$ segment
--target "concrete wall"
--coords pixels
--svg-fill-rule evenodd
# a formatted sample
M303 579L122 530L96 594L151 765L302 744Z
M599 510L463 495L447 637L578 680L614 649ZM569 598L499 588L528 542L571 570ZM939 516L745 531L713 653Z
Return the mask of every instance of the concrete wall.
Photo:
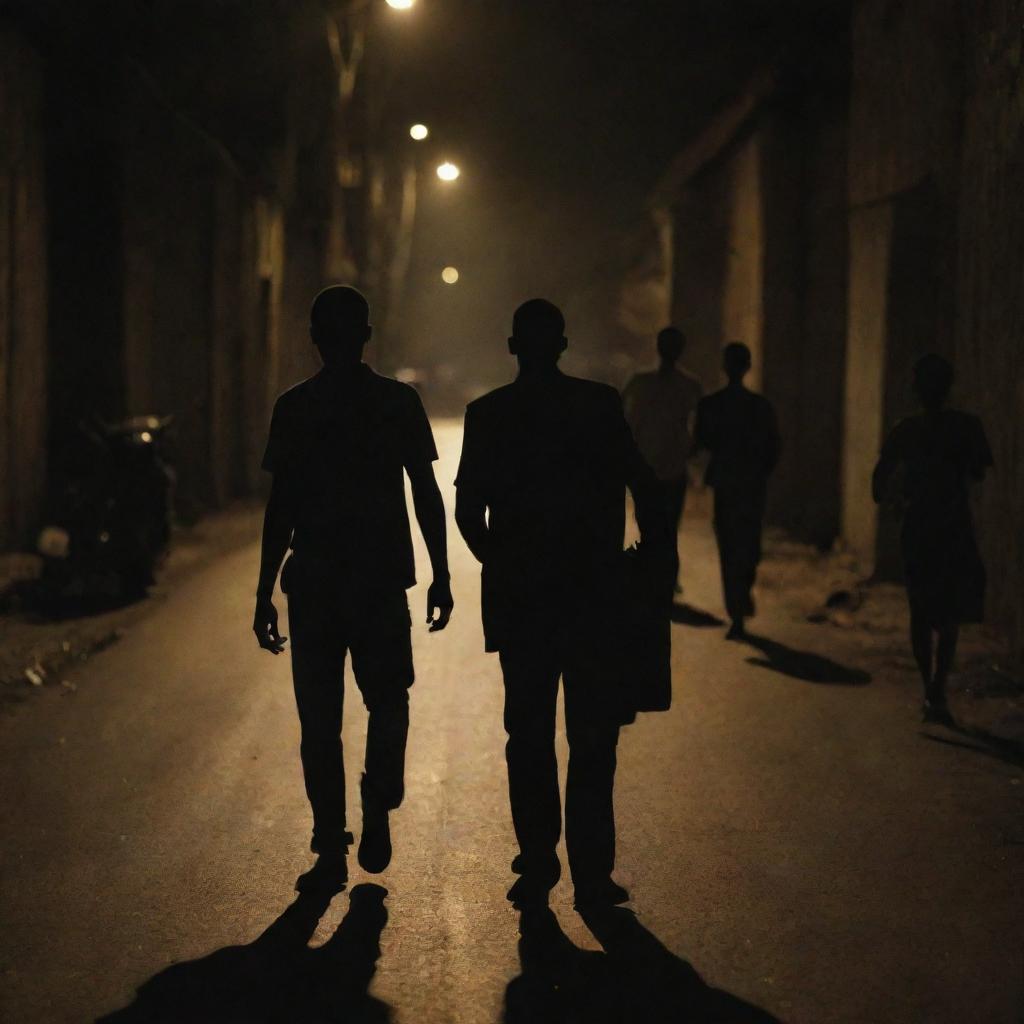
M741 142L729 164L731 202L729 215L724 282L722 297L722 344L737 340L744 343L752 350L753 366L747 382L755 390L760 388L763 370L762 350L764 287L764 229L762 191L762 137L756 135Z
M843 504L842 532L844 538L869 569L874 565L878 525L871 493L871 472L883 439L883 406L886 339L886 308L891 210L886 203L852 211L849 224L850 243L848 329L845 364L842 494Z
M842 531L865 571L889 578L900 575L896 514L877 510L870 498L870 473L881 439L900 417L914 410L908 373L914 360L927 351L949 351L954 311L956 193L959 169L961 27L957 0L865 0L854 8L852 24L848 167L850 296L843 452Z
M976 519L989 576L988 609L991 623L1008 638L1017 659L1024 661L1024 458L1024 204L1020 198L1024 174L1024 77L1021 72L1021 25L1024 21L1024 4L1019 0L975 0L969 7L966 26L965 95L959 200L956 358L958 403L982 416L994 452L995 470L980 490Z
M258 464L272 397L280 385L278 325L284 254L280 228L267 201L256 193L237 167L186 122L159 116L152 96L140 89L127 103L123 118L124 382L126 409L133 414L148 412L175 416L171 443L179 480L179 512L188 519L258 487Z
M46 270L46 215L43 136L42 131L43 81L38 57L17 32L0 27L0 549L28 542L41 507L45 480L47 275Z
M806 53L782 78L774 101L761 113L757 135L760 147L760 196L763 221L761 307L761 388L775 406L783 442L781 458L769 488L767 519L801 538L827 548L837 535L842 395L846 342L847 245L845 127L847 77L845 40L839 37Z
M723 333L722 296L724 287L731 200L728 176L719 173L715 166L701 174L689 183L674 207L672 309L672 320L686 332L688 343L682 362L700 378L706 391L719 387L721 377L721 354Z
M46 106L41 113L46 134L46 169L48 216L48 251L49 441L58 473L67 442L80 421L94 416L111 420L126 413L122 364L123 359L121 201L122 174L119 121L120 100L126 88L122 60L109 35L108 14L90 20L84 8L72 8L74 21L66 38L55 36L46 60Z
M832 39L835 49L821 51L821 62L795 116L805 127L802 154L800 225L801 277L799 285L801 357L785 372L799 378L799 429L788 432L773 488L771 518L804 539L825 548L832 544L839 531L841 472L842 401L847 339L848 225L846 210L846 129L848 58L846 40L841 36Z

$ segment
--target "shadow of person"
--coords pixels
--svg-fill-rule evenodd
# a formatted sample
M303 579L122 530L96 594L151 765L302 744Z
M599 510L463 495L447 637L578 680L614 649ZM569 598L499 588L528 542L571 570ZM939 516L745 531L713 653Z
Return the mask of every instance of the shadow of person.
M526 910L521 915L519 953L523 972L506 987L504 1024L547 1024L551 1022L585 1022L589 1024L619 1024L672 1022L676 1024L773 1024L777 1018L741 999L706 985L692 966L668 950L655 936L642 926L631 911L619 907L582 913L585 922L603 947L604 952L583 951L567 938L550 908Z
M672 622L698 628L720 627L724 624L723 620L708 612L684 602L677 602L672 605L670 616Z
M388 919L384 901L388 890L376 885L362 884L351 890L349 910L331 938L319 948L309 949L308 943L334 895L327 886L302 893L252 944L222 948L200 959L171 966L142 984L131 1005L98 1019L97 1024L180 1024L187 1021L191 1024L311 1024L331 1020L383 1024L391 1019L391 1007L368 994L380 953L379 939Z
M965 726L954 721L945 726L946 730L963 739L956 739L923 731L919 735L930 741L967 750L984 755L1017 767L1024 767L1024 745L1011 738L998 735L983 729Z
M871 682L871 675L865 671L845 666L825 656L795 649L776 641L746 632L743 637L744 642L762 652L764 658L747 658L748 663L803 681L822 684L851 685L864 685Z

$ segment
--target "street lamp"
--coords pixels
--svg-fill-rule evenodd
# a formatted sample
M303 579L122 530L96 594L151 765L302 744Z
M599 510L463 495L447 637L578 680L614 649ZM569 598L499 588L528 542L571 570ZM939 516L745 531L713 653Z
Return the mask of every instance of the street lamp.
M449 161L446 161L437 167L436 172L439 179L446 182L451 182L456 180L460 175L460 169L454 164Z
M455 284L459 279L459 271L453 266L446 266L442 271L441 276L444 283L451 285Z
M409 129L409 134L412 139L417 141L421 141L427 138L429 134L429 130L426 125L419 123L415 123Z

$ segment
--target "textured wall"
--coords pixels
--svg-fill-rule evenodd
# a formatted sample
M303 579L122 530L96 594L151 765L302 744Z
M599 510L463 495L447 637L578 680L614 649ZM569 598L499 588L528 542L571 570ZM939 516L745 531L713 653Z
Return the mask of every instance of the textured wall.
M845 363L842 498L842 535L860 558L865 571L873 570L877 535L877 519L871 494L870 477L883 437L883 407L886 334L888 261L892 218L889 204L880 204L852 211L849 226L850 238L848 332Z
M973 0L968 16L962 172L959 211L959 273L956 354L959 402L982 416L994 450L996 469L981 491L977 517L990 580L989 619L1010 639L1017 658L1024 658L1024 373L1024 202L1021 197L1024 169L1024 58L1022 51L1024 4L1021 0Z
M773 105L764 114L762 132L762 193L764 226L763 315L763 391L776 406L783 442L782 455L769 489L769 520L824 548L831 544L838 531L839 458L846 323L847 239L845 120L847 79L845 38L838 37L792 69Z
M725 276L722 300L722 342L741 341L751 349L754 362L747 382L755 390L760 389L763 371L762 348L763 324L764 244L764 211L762 199L762 138L756 135L743 141L732 159L729 169L731 176L731 204L726 255Z
M38 57L17 33L0 30L0 549L29 541L41 507L46 467L46 307L47 303L45 174L42 123L43 90Z
M852 20L848 160L850 302L844 410L842 533L860 559L862 570L886 577L899 577L898 524L885 509L879 514L870 498L870 473L882 438L900 417L915 410L910 385L910 366L925 351L949 351L953 320L956 247L954 227L959 167L961 76L960 5L953 0L866 0L855 7Z
M717 388L721 382L722 316L722 292L726 262L728 221L730 204L729 177L713 167L689 183L674 208L672 318L686 333L688 342L683 361L687 368L701 379L705 391Z
M256 196L238 170L187 123L167 117L143 89L126 104L123 120L124 369L125 405L130 413L174 414L172 442L179 480L179 510L188 518L259 486L258 464L266 431L271 397L279 386L277 327L283 255L279 227L266 201Z
M854 7L851 31L853 61L850 91L850 126L849 195L852 206L870 203L910 187L936 171L943 177L942 186L950 189L955 182L957 141L960 121L960 85L958 72L962 42L961 7L969 7L958 0L863 0Z

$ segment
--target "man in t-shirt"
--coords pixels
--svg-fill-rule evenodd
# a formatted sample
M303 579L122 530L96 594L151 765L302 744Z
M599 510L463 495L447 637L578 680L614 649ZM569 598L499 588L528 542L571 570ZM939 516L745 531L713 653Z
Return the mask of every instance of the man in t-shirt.
M556 694L562 677L569 756L565 803L567 847L577 906L624 903L629 894L611 878L615 856L613 793L617 741L625 710L619 675L618 627L622 616L621 595L614 584L622 562L626 486L633 490L644 542L667 542L649 497L653 477L634 446L615 388L561 374L556 363L566 346L563 315L552 303L535 298L516 309L509 348L520 364L517 380L472 402L466 410L464 440L457 480L456 522L473 555L482 563L482 608L486 650L499 652L505 687L504 718L510 804L519 850L511 869L520 876L507 895L518 908L545 903L562 870L556 851L562 827L555 745Z
M765 510L767 481L778 460L780 444L776 415L770 402L764 396L746 389L743 381L751 367L751 353L746 345L733 341L723 350L723 368L729 384L699 401L694 434L697 445L711 454L705 482L714 489L713 523L719 550L725 606L731 622L726 639L741 640L745 637L745 619L754 614L752 590L761 556L761 540Z
M685 347L685 335L677 328L668 326L657 335L658 370L633 375L623 392L624 412L640 452L657 477L668 516L677 533L683 511L687 484L687 464L693 448L690 424L703 390L698 379L677 365Z
M341 735L344 662L350 652L355 679L369 713L364 772L361 782L362 832L357 858L366 871L381 872L391 860L389 812L400 805L404 791L404 763L408 722L408 688L414 680L407 591L416 581L403 471L409 475L415 510L431 560L433 580L428 593L427 619L432 632L445 629L453 607L447 563L445 513L431 464L437 457L430 426L415 389L373 372L361 359L372 332L366 299L353 288L337 286L320 291L312 304L310 334L324 365L318 373L282 394L275 403L263 467L274 475L264 521L261 563L253 628L261 647L279 655L284 647L271 594L289 546L293 551L281 571L281 588L288 596L294 686L301 728L301 760L314 823L311 849L320 856L316 867L344 881L347 846L353 841L346 824L345 783Z

